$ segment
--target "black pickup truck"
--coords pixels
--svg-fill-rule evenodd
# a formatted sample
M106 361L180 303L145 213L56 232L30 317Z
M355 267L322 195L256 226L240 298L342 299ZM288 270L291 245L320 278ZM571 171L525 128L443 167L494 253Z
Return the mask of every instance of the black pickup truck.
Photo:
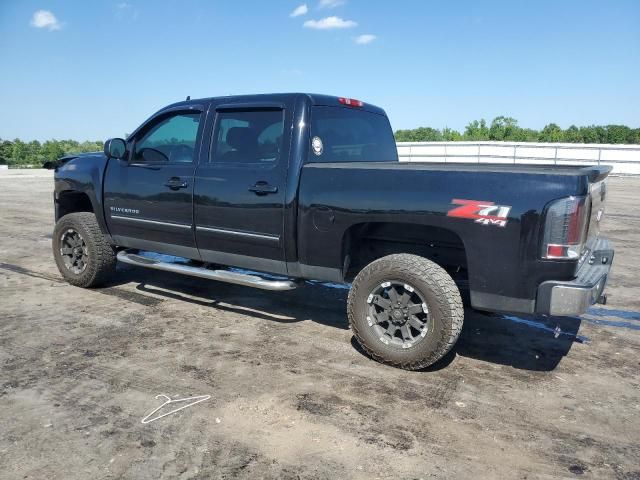
M374 359L407 369L419 369L438 361L455 343L463 325L462 289L474 309L566 316L582 314L591 304L607 300L603 292L613 257L612 246L598 232L605 202L608 167L411 163L399 163L391 127L384 110L358 100L311 94L271 94L186 100L160 109L126 139L107 140L103 152L64 158L55 163L55 228L52 248L59 271L71 284L87 288L106 283L119 262L272 290L292 290L304 279L349 283L348 318L358 342ZM184 261L167 261L146 251L181 257Z

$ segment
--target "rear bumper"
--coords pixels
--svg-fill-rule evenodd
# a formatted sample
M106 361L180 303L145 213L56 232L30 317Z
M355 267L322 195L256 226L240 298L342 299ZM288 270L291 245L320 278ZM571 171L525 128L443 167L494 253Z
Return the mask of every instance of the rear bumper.
M591 252L578 271L577 277L571 281L548 281L541 283L538 288L535 313L560 316L574 316L583 314L590 306L596 303L603 303L607 300L603 294L612 264L614 253L613 249L609 241L605 239L598 239Z

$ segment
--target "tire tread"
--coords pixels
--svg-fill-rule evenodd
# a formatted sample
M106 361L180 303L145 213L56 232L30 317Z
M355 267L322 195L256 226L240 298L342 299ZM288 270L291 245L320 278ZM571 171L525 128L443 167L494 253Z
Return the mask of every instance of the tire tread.
M81 234L86 237L85 242L90 250L90 261L85 272L80 275L75 275L67 270L54 247L54 256L59 269L66 281L73 285L86 288L98 287L108 282L115 271L117 259L113 246L107 242L93 213L89 212L76 212L65 215L58 221L54 230L54 243L63 228L72 227L82 230Z
M464 319L464 309L459 290L450 275L440 266L426 258L410 254L392 254L376 260L365 267L356 277L349 292L348 307L348 315L350 326L357 340L366 353L379 362L403 369L410 370L417 370L425 368L431 365L447 354L455 344L461 332ZM355 308L358 289L368 276L380 271L391 271L409 276L416 275L424 279L428 279L432 287L432 293L438 298L437 305L429 305L430 309L439 308L439 313L444 325L436 348L427 357L412 361L400 362L385 358L376 352L368 345L358 329Z

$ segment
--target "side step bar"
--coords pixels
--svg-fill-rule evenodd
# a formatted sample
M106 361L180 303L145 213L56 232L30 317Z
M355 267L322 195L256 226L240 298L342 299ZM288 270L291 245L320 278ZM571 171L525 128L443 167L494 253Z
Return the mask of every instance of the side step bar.
M204 268L175 263L172 263L156 260L123 250L117 254L117 259L124 263L132 265L171 272L202 278L257 288L265 290L278 291L285 291L294 289L298 287L299 283L294 280L284 279L272 280L255 275L240 273L224 270L212 270Z

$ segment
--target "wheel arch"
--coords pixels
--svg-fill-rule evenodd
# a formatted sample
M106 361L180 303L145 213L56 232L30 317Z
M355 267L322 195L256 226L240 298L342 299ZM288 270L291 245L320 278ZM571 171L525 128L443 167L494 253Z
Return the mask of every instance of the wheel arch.
M84 192L76 190L65 190L58 192L58 193L55 199L55 220L57 221L64 216L71 213L83 212L96 213L94 206L88 194Z
M429 225L399 222L363 222L351 226L345 230L342 239L342 248L343 276L346 281L353 279L358 272L368 264L377 259L391 254L404 253L419 255L432 261L451 273L455 273L466 278L467 266L467 252L462 238L454 231L446 228Z

